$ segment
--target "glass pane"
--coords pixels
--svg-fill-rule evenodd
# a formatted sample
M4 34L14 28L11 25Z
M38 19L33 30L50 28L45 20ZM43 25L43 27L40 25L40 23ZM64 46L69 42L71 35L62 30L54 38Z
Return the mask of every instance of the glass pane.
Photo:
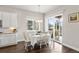
M28 21L28 30L33 30L33 21Z

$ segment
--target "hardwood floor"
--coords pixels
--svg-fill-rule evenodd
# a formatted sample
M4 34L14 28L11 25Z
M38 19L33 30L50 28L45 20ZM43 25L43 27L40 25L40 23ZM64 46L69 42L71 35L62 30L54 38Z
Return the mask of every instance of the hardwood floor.
M51 45L47 46L49 47L45 47L40 49L34 49L29 52L26 52L24 48L24 42L20 42L16 45L6 47L0 48L0 53L78 53L78 52L74 50L67 47L60 45L62 44L55 43L55 45L53 49L53 44L51 42Z

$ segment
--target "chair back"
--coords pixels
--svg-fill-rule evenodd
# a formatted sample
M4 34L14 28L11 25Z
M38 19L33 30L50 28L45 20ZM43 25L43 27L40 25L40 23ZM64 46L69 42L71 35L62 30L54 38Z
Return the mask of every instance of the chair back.
M45 32L46 33L42 33L41 36L41 40L39 41L44 42L48 43L50 38L50 37L49 33Z
M26 42L30 42L31 41L31 37L29 33L26 31L22 33L24 34L23 35Z

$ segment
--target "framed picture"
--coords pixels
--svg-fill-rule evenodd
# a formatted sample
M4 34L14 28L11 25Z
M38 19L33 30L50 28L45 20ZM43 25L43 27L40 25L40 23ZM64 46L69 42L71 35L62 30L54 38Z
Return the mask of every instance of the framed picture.
M79 20L79 12L75 12L77 13L73 13L69 15L69 22L78 22Z

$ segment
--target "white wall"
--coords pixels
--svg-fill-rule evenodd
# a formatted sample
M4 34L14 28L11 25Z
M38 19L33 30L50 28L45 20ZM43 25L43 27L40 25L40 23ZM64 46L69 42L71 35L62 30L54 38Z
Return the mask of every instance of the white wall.
M47 18L53 16L57 15L61 13L63 14L63 41L62 39L63 43L62 41L63 45L67 46L71 48L79 51L79 22L72 23L68 22L68 15L75 12L79 12L79 6L63 6L61 7L60 7L47 13L46 12L46 16Z
M12 12L12 13L17 13L18 17L17 17L17 23L18 25L17 25L18 27L17 27L17 34L18 34L18 38L17 41L22 41L23 40L23 31L26 30L27 27L27 25L25 21L27 21L27 19L26 19L27 16L35 17L37 20L42 20L43 19L43 15L42 14L36 13L35 12L30 12L30 11L21 10L21 9L16 9L8 6L0 6L0 11L5 11L5 12ZM44 26L42 25L42 26ZM41 27L42 28L42 27ZM42 30L43 30L43 29Z
M79 51L79 22L76 22L72 23L68 22L68 18L69 14L76 12L79 12L79 6L65 6L66 10L65 8L64 15L64 22L63 26L64 24L63 29L63 41L64 45L70 46L69 47Z

